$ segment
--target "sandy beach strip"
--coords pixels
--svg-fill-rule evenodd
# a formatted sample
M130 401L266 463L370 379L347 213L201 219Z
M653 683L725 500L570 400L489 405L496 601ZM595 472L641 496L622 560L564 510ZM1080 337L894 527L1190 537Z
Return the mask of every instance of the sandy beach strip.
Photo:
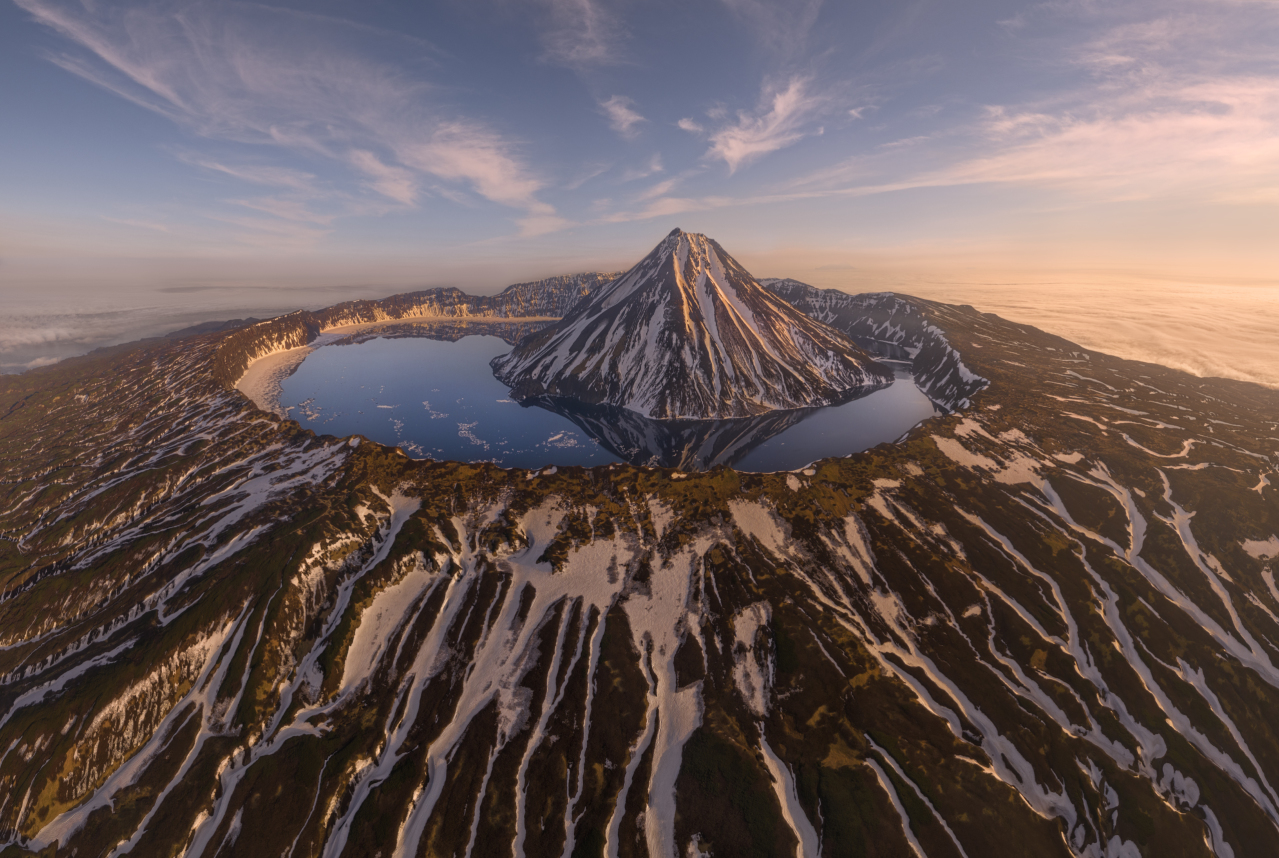
M288 415L281 405L282 384L316 347L315 343L269 354L253 361L236 384L235 389L242 393L260 409L284 418Z

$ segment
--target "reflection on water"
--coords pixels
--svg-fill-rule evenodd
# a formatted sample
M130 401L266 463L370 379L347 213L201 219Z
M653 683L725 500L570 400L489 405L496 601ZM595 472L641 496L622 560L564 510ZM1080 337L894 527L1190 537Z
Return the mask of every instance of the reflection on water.
M331 345L352 345L379 339L423 338L438 341L455 342L465 337L474 336L495 337L513 347L523 338L550 325L551 321L518 322L480 319L476 320L415 320L388 322L359 330L335 340Z
M725 420L654 420L616 406L584 404L571 399L541 398L527 401L531 405L564 416L616 456L633 464L691 471L704 470L720 465L732 465L756 447L814 414L818 409L803 409L780 411L754 417Z
M505 467L536 468L551 464L592 466L617 462L616 458L563 417L536 409L525 408L509 398L507 387L494 379L487 362L511 349L501 338L485 334L465 336L450 342L456 327L450 324L442 333L449 339L412 338L380 338L319 348L302 362L297 371L282 384L281 402L300 424L317 432L336 435L361 434L375 441L400 448L415 458L492 462Z
M740 470L762 472L795 469L820 459L850 455L900 438L921 421L942 413L915 384L908 365L904 363L883 361L894 369L895 380L892 385L846 403L824 408L807 410L805 418L785 432L764 441L741 457L734 466Z
M615 406L585 404L569 399L543 397L529 403L564 416L612 453L632 464L676 468L682 470L704 470L721 465L761 472L796 469L822 458L845 456L899 437L920 421L940 413L916 386L905 364L888 364L895 367L895 384L857 396L840 404L826 407L780 411L753 417L724 420L654 420Z
M363 335L315 350L283 384L282 402L303 426L328 435L360 434L420 458L492 462L505 467L537 468L549 465L599 465L622 460L641 465L698 471L724 464L751 471L794 470L821 458L845 456L898 438L918 422L939 412L916 386L905 364L897 364L894 384L832 407L785 411L734 420L656 421L621 408L547 399L523 406L511 399L507 388L492 376L488 361L510 350L509 341L516 333L485 323L469 327L452 322L437 329L429 325L398 326L389 337Z

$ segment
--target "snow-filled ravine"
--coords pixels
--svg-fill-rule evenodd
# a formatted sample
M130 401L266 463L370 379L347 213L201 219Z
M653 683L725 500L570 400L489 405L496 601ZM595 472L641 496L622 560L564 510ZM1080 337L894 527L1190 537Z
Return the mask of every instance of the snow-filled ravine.
M401 449L414 458L493 462L504 467L591 466L620 461L697 470L724 463L749 471L795 470L821 458L844 456L897 439L919 422L940 412L914 382L908 367L894 363L896 382L858 399L829 407L779 412L756 418L714 421L655 421L620 409L605 407L582 408L563 400L523 406L511 397L507 387L493 377L488 361L511 350L509 344L494 336L473 334L452 342L421 337L370 339L360 343L324 346L311 353L282 385L281 405L291 419L318 433L339 436L358 434Z

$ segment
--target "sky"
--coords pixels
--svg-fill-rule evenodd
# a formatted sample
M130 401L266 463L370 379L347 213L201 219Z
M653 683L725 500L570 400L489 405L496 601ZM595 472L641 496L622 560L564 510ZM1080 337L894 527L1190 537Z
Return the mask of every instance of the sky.
M857 0L468 0L271 3L75 0L0 0L0 370L40 365L90 347L209 318L271 313L446 284L488 294L512 282L574 271L625 269L675 226L711 235L758 276L788 276L852 292L885 289L975 304L1105 345L1119 335L1096 327L1118 314L1137 327L1153 300L1176 304L1177 324L1159 331L1169 344L1198 329L1205 357L1130 350L1190 369L1279 383L1266 338L1279 321L1279 3L1274 0L1085 0L868 3Z

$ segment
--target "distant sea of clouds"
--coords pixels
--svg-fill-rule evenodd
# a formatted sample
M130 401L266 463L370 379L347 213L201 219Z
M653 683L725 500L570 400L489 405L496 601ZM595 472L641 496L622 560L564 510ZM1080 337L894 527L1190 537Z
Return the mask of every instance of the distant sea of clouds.
M951 303L962 303L1049 331L1097 351L1177 368L1201 376L1229 377L1279 388L1279 286L1225 286L1159 282L1146 285L1033 285L919 284L900 291ZM201 322L249 316L268 317L301 308L316 308L351 298L379 297L397 290L368 287L346 290L329 288L321 291L250 289L205 290L195 293L141 288L72 293L58 290L7 290L0 315L0 372L13 373L45 365L98 348L171 331Z
M68 287L43 284L35 286L10 287L0 290L0 373L13 373L47 365L103 347L149 337L156 337L200 323L250 317L267 318L301 309L315 309L353 298L381 297L399 290L380 288L317 289L242 287L164 288L114 285L102 288Z
M1096 351L1175 368L1200 376L1234 378L1279 389L1279 285L1201 285L1190 283L1156 282L1137 285L1063 283L1059 286L957 285L913 289L915 295L951 303L967 304L1014 321L1030 324Z

